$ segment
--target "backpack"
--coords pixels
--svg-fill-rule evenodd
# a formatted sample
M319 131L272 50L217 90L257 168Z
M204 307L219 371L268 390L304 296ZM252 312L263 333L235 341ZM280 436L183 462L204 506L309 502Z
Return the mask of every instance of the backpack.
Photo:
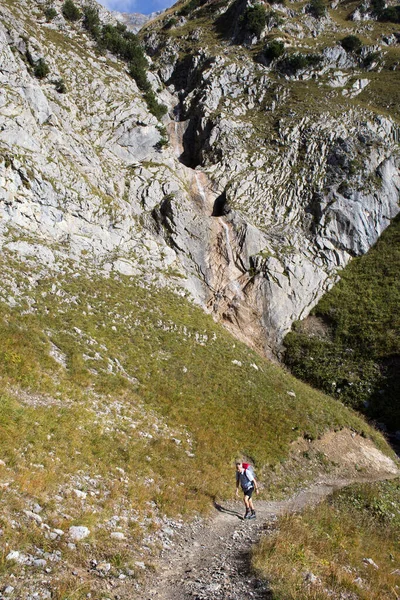
M248 471L253 477L254 479L255 475L253 466L249 463L244 463L243 461L242 465L245 470L245 474L247 474Z

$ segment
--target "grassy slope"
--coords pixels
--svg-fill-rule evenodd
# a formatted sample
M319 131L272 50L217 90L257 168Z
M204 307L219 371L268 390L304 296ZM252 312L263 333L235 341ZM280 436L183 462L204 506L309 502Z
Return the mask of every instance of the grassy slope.
M292 440L303 433L312 438L331 428L351 427L370 436L387 451L384 441L352 412L270 364L230 337L205 314L169 292L144 288L122 277L104 279L78 272L73 264L57 275L41 271L33 262L19 263L3 251L1 269L5 284L4 298L20 296L20 304L14 308L2 301L0 329L1 348L0 459L0 491L1 523L5 550L0 556L0 573L21 572L21 567L4 560L9 549L35 553L35 547L51 552L58 549L69 566L86 567L91 557L111 562L114 574L134 568L134 557L140 555L147 563L158 548L154 531L161 527L161 517L206 510L214 493L224 497L232 491L232 460L239 452L251 457L267 479L269 468L286 459ZM41 505L43 522L66 531L71 524L86 524L92 532L87 544L69 550L64 539L52 540L22 512L37 502ZM75 598L84 597L92 588L61 576L53 590L55 599L67 597L71 588ZM123 520L126 543L110 542L109 518L118 514ZM87 493L86 500L77 499L74 488Z
M320 304L313 312L329 322L330 335L322 338L317 336L311 337L300 328L287 337L287 363L295 375L358 408L364 410L364 403L369 403L368 415L385 421L394 429L400 428L399 383L398 379L400 327L397 316L399 312L399 225L395 225L366 259L357 260L344 273L344 280ZM371 83L355 98L344 98L341 89L333 89L328 85L333 72L308 81L288 81L271 71L270 93L275 93L275 87L284 88L287 95L274 112L254 111L245 117L254 124L260 139L252 141L256 148L262 140L276 137L274 126L279 118L286 118L292 109L296 112L296 123L302 116L327 112L334 117L355 107L390 116L396 121L399 117L397 100L400 88L398 71L392 69L400 57L399 45L382 46L382 36L387 36L398 30L396 24L370 21L366 24L349 20L349 16L358 6L358 2L347 2L329 10L331 21L317 37L298 40L285 29L287 22L302 23L307 20L301 12L304 3L290 4L296 13L290 20L280 13L282 23L270 31L268 38L283 36L287 44L286 51L321 52L324 47L334 47L346 34L358 35L366 47L381 44L379 67L369 71L360 67L355 70L350 86L357 77L367 78ZM266 40L251 48L246 48L239 45L227 45L227 41L218 31L218 11L224 3L211 3L196 9L196 2L188 3L192 9L186 24L159 32L161 36L179 43L182 55L193 53L197 43L199 47L207 47L210 55L223 52L238 64L258 55ZM160 20L147 26L156 29L164 22ZM194 43L193 31L199 39Z
M142 540L160 527L165 514L175 517L209 509L212 496L226 497L232 493L232 463L238 452L253 458L262 478L288 456L291 441L304 433L312 438L331 428L351 427L370 436L384 449L386 444L353 412L297 380L239 343L202 311L167 290L146 289L125 278L88 277L71 266L54 275L38 268L34 262L17 263L4 251L1 267L5 283L3 295L15 297L19 304L12 309L2 301L0 330L1 350L0 457L6 465L0 467L1 527L6 550L0 557L0 571L20 573L21 567L4 560L10 549L34 554L34 549L62 550L63 560L76 567L87 564L95 549L97 559L109 560L118 574L132 566L135 556L149 562L159 546L155 535L147 540L143 551ZM23 515L35 503L41 504L43 521L51 528L60 528L67 532L70 525L87 525L92 532L87 544L71 551L63 540L46 540L46 533ZM126 540L121 549L110 538L109 520L113 515L122 515ZM85 500L77 500L75 488L88 494ZM15 529L13 520L22 526Z
M300 515L292 515L281 518L274 531L264 537L253 556L253 565L271 584L273 600L309 600L314 599L323 600L341 598L357 598L361 600L388 600L398 597L400 578L398 567L400 558L400 481L367 485L355 485L336 493L329 499L313 509L308 509ZM317 583L310 583L306 573L311 573L318 578ZM377 568L364 559L372 559Z
M370 416L386 422L391 429L400 429L400 381L399 377L400 343L400 281L399 277L400 263L400 220L398 217L385 232L375 246L365 256L355 259L341 274L341 281L327 294L311 312L326 325L321 334L307 328L307 324L298 323L286 339L286 362L296 376L362 410Z

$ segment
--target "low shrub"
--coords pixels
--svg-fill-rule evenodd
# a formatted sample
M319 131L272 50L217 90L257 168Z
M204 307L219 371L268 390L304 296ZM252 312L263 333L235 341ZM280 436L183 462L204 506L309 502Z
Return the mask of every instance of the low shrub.
M44 9L44 15L46 19L47 23L48 22L52 21L57 15L57 12L55 8L51 6L49 6Z
M342 39L340 43L341 43L342 47L347 51L345 52L355 52L359 51L362 47L363 46L362 42L358 36L354 35L349 35Z
M36 63L34 67L34 76L39 79L43 79L47 76L50 71L50 69L46 62L43 58L40 58Z
M372 0L371 3L371 8L372 8L375 15L379 15L381 12L385 7L385 0Z
M151 88L150 84L147 78L146 72L140 64L136 63L131 63L129 66L129 72L130 76L134 79L139 89L143 92L150 92Z
M157 101L156 97L153 91L150 89L145 93L144 97L148 107L151 113L159 120L165 115L167 111L167 107Z
M310 4L308 5L307 10L310 14L316 18L320 18L325 16L327 12L327 8L325 3L321 0L311 0Z
M296 53L283 58L279 61L278 66L278 70L282 73L289 75L295 75L299 71L305 69L309 67L314 67L318 65L322 60L320 56L315 54L308 54Z
M379 13L378 17L379 21L386 22L400 23L400 5L395 5L397 6L391 6L384 9Z
M269 61L279 58L284 54L284 42L277 40L273 40L268 43L265 47L263 51L263 56Z
M178 19L175 17L170 17L165 23L163 27L166 30L170 29L175 26L178 22Z
M61 78L55 82L55 88L57 92L61 94L65 94L67 91L67 89L64 80Z
M379 52L370 52L364 57L363 62L363 67L368 69L372 64L378 60L380 55Z
M244 14L241 19L247 31L252 34L253 34L259 38L267 23L267 14L265 9L263 5L259 4L255 4L254 6L249 6L246 10Z
M98 12L97 8L88 5L83 8L83 25L86 30L97 40L100 36L101 30L101 23Z
M73 0L65 0L64 4L62 6L62 13L65 18L69 21L73 22L78 21L81 17L81 12L78 7L74 4Z
M206 3L204 2L207 0L189 0L189 2L179 10L178 14L181 16L187 16L197 8L201 6Z

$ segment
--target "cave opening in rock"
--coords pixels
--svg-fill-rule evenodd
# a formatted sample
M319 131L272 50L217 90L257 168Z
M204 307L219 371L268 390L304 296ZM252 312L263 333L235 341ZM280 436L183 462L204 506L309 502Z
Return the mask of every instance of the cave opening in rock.
M231 210L227 202L226 190L223 193L218 196L214 202L212 216L217 217L219 217L227 215Z

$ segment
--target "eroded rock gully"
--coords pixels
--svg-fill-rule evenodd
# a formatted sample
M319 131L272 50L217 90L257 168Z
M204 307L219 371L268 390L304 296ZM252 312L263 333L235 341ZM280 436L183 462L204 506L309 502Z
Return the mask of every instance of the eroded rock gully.
M344 113L298 114L289 107L290 89L272 79L269 68L242 56L233 59L226 47L219 54L205 46L195 48L185 58L178 39L163 41L153 32L146 43L154 63L152 83L170 112L163 120L169 134L169 145L161 147L160 123L149 112L134 81L115 56L100 57L95 51L93 42L84 32L73 29L60 14L53 23L46 23L38 1L24 0L17 4L0 6L0 81L2 88L0 119L0 246L21 257L34 256L48 268L55 270L64 259L78 261L88 255L98 271L136 277L141 281L188 292L193 299L227 325L234 334L266 355L279 355L282 339L294 321L305 316L336 279L337 272L354 256L368 250L399 209L399 130L393 120L356 106ZM27 51L34 59L45 58L50 70L48 78L37 80L26 62ZM337 69L344 51L324 55L323 70ZM68 93L58 94L53 82L63 78Z
M253 64L234 64L225 56L209 57L205 48L195 52L185 61L177 60L179 45L171 46L171 40L164 50L158 48L159 74L179 102L172 139L177 155L187 168L196 167L197 189L200 175L203 189L199 194L208 200L200 209L200 218L195 194L191 193L183 211L196 213L198 237L192 236L191 247L180 256L188 269L200 276L202 283L196 286L200 301L239 338L271 357L279 355L282 339L295 320L305 317L322 295L336 280L336 273L354 257L367 251L398 211L400 185L398 143L398 127L390 120L358 109L333 117L329 113L297 117L293 111L281 112L289 95L269 78L268 70ZM190 218L177 209L175 213L173 236L181 249ZM271 126L267 112L280 112ZM274 89L273 102L267 99ZM260 125L260 118L266 122L263 130Z

